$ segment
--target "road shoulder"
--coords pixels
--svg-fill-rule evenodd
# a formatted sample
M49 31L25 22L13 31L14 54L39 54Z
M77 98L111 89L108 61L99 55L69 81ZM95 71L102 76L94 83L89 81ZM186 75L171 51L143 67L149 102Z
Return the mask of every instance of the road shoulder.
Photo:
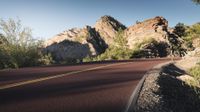
M200 101L199 97L191 87L182 81L175 78L181 75L186 73L185 72L174 65L172 64L167 64L161 66L156 69L152 69L149 73L145 80L144 84L141 91L135 106L136 106L135 111L136 112L187 112L199 112L200 110Z

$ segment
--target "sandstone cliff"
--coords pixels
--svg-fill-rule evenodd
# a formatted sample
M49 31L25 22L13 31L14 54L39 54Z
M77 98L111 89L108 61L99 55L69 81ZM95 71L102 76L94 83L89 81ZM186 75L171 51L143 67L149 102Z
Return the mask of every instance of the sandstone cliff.
M108 47L113 46L124 48L126 45L128 49L133 50L140 45L140 49L146 52L147 57L161 57L169 55L170 53L169 49L172 49L172 53L173 52L181 47L181 39L175 34L173 32L168 26L168 21L164 18L159 16L151 19L146 20L142 22L138 22L134 25L127 28L122 24L112 17L110 16L102 16L96 23L94 26L95 27L87 26L81 29L79 28L74 28L63 32L48 40L45 45L45 52L49 52L53 54L55 58L59 60L72 59L82 59L88 56L96 56L104 52ZM125 38L123 39L117 39L120 41L124 40L122 46L116 46L117 44L115 40L117 40L116 38ZM120 31L124 32L118 36L117 36ZM148 41L152 39L154 41Z
M94 27L100 35L105 41L108 45L113 45L114 43L114 39L116 35L116 34L120 29L122 30L126 29L126 27L118 21L112 17L110 16L102 16L96 23Z
M130 49L135 49L135 47L138 47L138 44L142 44L140 49L146 50L146 51L150 53L147 53L154 56L152 57L163 57L171 54L169 53L172 52L176 55L180 55L184 54L184 50L182 48L181 50L183 40L173 33L173 29L169 28L168 26L168 22L165 18L158 16L157 17L143 21L144 22L137 22L135 25L131 26L124 30L125 34L125 36L127 39L127 45L129 48Z
M129 27L125 30L125 34L128 41L128 43L127 43L129 47L130 48L134 48L137 43L141 43L145 40L147 40L151 38L152 38L159 42L165 42L167 41L168 25L168 21L162 17L157 17L141 22L139 22L134 25Z

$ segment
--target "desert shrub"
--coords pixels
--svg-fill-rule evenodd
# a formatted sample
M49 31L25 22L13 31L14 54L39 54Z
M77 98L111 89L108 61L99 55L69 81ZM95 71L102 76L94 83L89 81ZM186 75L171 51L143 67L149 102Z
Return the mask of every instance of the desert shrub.
M126 38L124 34L124 32L120 27L120 30L119 28L115 38L114 37L114 41L115 45L111 46L108 47L110 48L107 48L105 52L95 57L89 57L89 56L83 59L83 62L95 61L110 60L115 60L130 59L130 58L132 55L132 50L128 49L127 46L127 42Z
M200 65L198 65L194 67L189 70L190 74L200 83Z
M164 50L163 48L166 48L166 45L162 43L161 44L156 41L156 40L152 38L148 39L145 40L140 43L136 44L134 48L133 49L129 49L126 45L127 41L126 42L126 38L123 37L123 33L122 31L118 32L115 42L116 43L118 44L114 46L111 46L103 53L95 57L89 57L89 56L83 59L83 62L95 61L110 60L119 60L135 58L148 58L153 57L166 55L167 54ZM153 47L151 48L145 48L146 45L151 45L152 43ZM152 53L149 53L149 49L153 50L151 51L150 52ZM153 51L157 50L156 51L156 52ZM160 48L162 49L159 49Z
M108 48L104 53L99 55L95 57L87 57L83 59L83 62L95 61L110 60L117 60L130 59L132 55L132 50L119 48L120 47L113 47L115 46Z
M185 43L184 43L188 51L194 50L193 42L190 40L189 41L185 41Z
M191 26L189 26L186 28L186 32L183 39L186 41L191 41L196 38L200 38L200 23L198 23Z
M16 20L10 19L6 21L1 19L0 22L0 31L1 35L0 44L0 67L1 69L8 68L15 68L22 67L35 66L43 64L47 64L40 60L43 60L45 57L47 61L47 59L46 56L42 54L40 49L42 48L43 42L32 37L32 33L31 29L27 27L23 27L20 20ZM51 59L49 58L50 60L48 61L51 61Z
M185 48L189 51L193 50L196 48L192 45L194 45L194 41L195 39L199 40L196 38L200 38L200 23L196 23L198 24L195 24L191 26L185 26L185 33L183 37L181 38L184 40L184 44Z
M133 54L134 55L136 55L137 58L139 56L142 57L147 57L145 58L154 57L164 57L168 55L169 53L169 45L165 42L158 42L153 38L150 38L146 39L141 42L136 44L135 47ZM134 57L136 57L134 56L132 56Z
M173 33L177 34L179 37L182 37L186 35L186 32L187 26L183 24L185 23L178 23L175 27Z
M127 42L126 38L124 34L124 30L123 30L120 28L117 33L114 39L115 44L119 47L125 48L126 50L127 46Z
M139 58L146 57L146 52L142 50L138 49L136 49L132 51L131 59L132 58Z
M145 45L152 43L157 43L157 41L153 38L148 38L146 39L145 39L141 42L135 44L135 49L140 49Z
M200 99L200 88L199 90L200 86L200 66L198 63L196 66L191 68L189 71L190 75L195 79L193 80L186 80L186 83L192 87L198 95Z
M18 66L15 58L13 58L11 52L12 52L9 47L4 45L0 44L0 69L7 68L11 68L9 67L13 68L17 68Z
M53 63L55 63L55 61L53 59L51 54L50 53L46 54L44 54L41 52L39 53L40 57L41 58L38 58L39 65L49 65Z

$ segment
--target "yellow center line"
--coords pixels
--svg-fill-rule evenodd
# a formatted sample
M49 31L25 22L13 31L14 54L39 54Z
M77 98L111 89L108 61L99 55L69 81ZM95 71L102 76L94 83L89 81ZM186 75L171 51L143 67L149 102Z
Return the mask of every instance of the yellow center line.
M112 64L101 66L90 68L82 70L74 71L68 73L60 74L52 76L49 76L41 78L30 80L19 82L11 84L0 86L0 90L7 89L20 86L34 83L43 81L53 79L62 77L70 75L84 72L89 71L95 70L108 67L113 66L122 65L132 63L130 62L126 62L124 63Z

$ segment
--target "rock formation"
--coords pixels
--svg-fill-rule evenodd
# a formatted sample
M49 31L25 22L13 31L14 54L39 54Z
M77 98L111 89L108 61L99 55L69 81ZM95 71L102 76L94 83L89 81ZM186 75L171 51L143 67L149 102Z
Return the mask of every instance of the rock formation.
M96 56L102 53L110 46L116 45L115 38L117 38L116 34L120 31L123 31L124 38L125 38L128 49L135 49L135 47L138 47L138 44L145 44L140 46L149 56L146 57L161 57L169 55L169 51L166 50L179 48L181 44L180 42L180 38L171 31L168 27L168 21L164 18L159 16L151 19L146 20L142 22L138 22L134 25L127 28L122 24L112 17L110 16L102 16L96 23L93 28L89 26L81 29L75 28L65 31L48 40L45 45L45 52L49 52L53 54L55 58L59 60L74 59L82 59L87 56ZM151 43L144 43L144 41L148 41L154 39L155 43L149 42Z
M116 34L120 29L122 30L126 29L126 27L118 21L112 17L110 16L102 16L96 23L94 27L100 35L105 41L108 45L113 45L114 43L114 39Z
M129 48L130 49L134 49L136 48L138 44L148 44L146 45L142 45L140 49L141 49L148 52L147 54L151 57L163 57L169 55L170 55L170 48L174 54L180 55L183 51L181 51L182 43L183 40L173 33L173 30L168 27L168 22L165 18L158 16L157 17L143 21L144 22L138 22L134 25L127 28L124 32L125 32L125 36L127 39L127 45Z
M44 51L52 54L56 59L57 60L76 59L81 59L87 56L95 56L104 52L107 47L107 45L97 32L96 33L95 29L90 27L91 26L86 26L86 27L82 29L74 28L63 32L52 38L45 43L45 49Z
M168 21L162 17L155 17L155 18L144 21L143 22L139 22L135 25L128 27L125 31L126 37L128 41L128 43L127 43L130 49L134 48L137 43L141 43L145 40L148 40L152 38L159 42L166 42L167 40L167 36L168 30L167 32L168 26Z

